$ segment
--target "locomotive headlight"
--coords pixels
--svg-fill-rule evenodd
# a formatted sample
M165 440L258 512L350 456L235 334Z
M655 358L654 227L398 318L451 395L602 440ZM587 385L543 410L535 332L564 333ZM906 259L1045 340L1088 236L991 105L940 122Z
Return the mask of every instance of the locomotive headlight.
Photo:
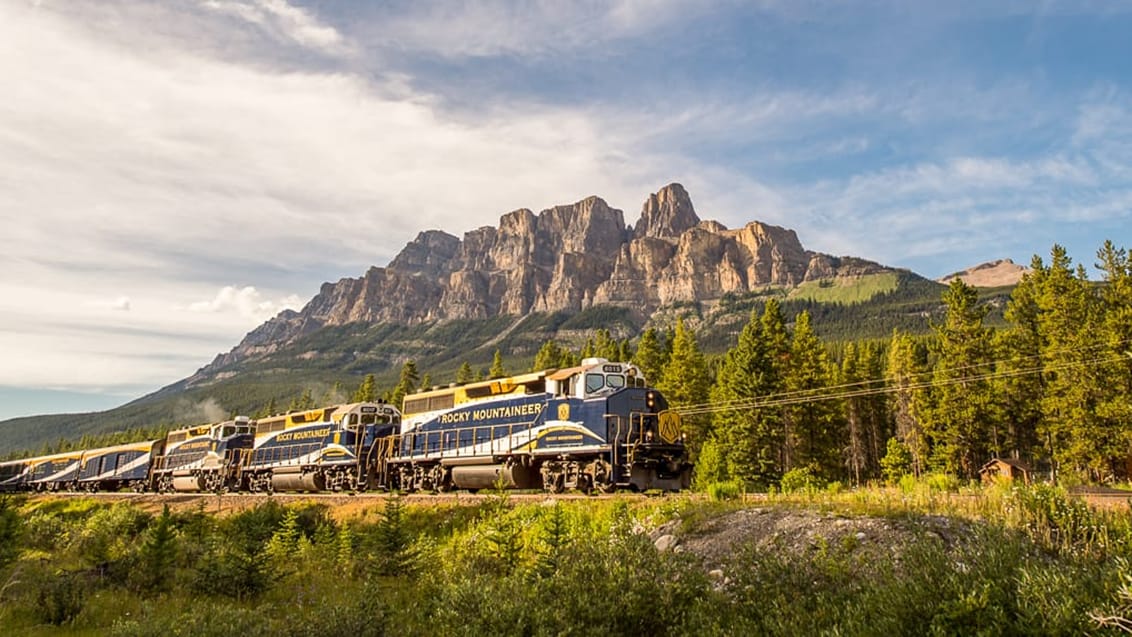
M646 403L648 408L652 409L655 405L655 392L649 391L646 395Z

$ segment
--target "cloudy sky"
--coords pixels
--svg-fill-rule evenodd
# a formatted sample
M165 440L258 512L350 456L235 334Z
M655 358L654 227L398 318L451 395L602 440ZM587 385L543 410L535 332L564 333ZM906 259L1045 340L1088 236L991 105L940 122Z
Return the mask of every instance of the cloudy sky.
M1132 4L1125 2L827 2L822 0L533 2L298 0L0 0L0 412L1 416L108 408L187 376L283 307L299 308L325 282L383 265L422 228L441 228L458 235L522 206L537 210L597 193L634 220L646 195L673 180L685 184L701 216L735 227L756 219L796 229L805 247L906 267L933 278L992 258L1026 261L1058 241L1087 266L1106 237L1129 247L1132 198Z

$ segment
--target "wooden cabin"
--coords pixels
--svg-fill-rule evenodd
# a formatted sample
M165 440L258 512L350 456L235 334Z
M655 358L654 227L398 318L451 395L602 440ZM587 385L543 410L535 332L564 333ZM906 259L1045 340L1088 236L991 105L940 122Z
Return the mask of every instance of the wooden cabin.
M1000 479L1019 481L1025 484L1030 484L1032 471L1028 465L1018 459L1000 458L994 458L983 465L979 472L982 482L990 483Z

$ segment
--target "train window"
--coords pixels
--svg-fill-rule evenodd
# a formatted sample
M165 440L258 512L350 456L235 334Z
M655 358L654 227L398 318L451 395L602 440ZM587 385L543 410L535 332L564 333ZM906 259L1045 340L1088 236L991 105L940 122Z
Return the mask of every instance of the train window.
M220 438L227 438L235 434L235 427L230 425L229 426L225 426L221 428L220 433Z
M613 374L606 377L606 383L608 387L612 388L617 389L621 388L625 386L625 377L621 375L617 374Z
M601 390L605 384L604 378L601 374L593 373L588 373L585 378L586 388L587 394Z

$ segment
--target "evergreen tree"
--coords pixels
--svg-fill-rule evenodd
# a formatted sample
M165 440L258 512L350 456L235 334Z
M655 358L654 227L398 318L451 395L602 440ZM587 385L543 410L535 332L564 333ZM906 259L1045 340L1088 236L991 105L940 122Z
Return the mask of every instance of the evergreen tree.
M982 325L988 309L978 304L978 292L960 279L954 279L942 296L948 313L943 324L934 325L937 361L934 368L931 406L926 415L925 425L933 444L932 456L937 467L947 472L973 478L985 460L1001 452L1001 439L998 435L999 415L993 384L988 377L993 372L995 357L991 329Z
M790 337L779 302L772 297L765 305L760 321L762 330L762 338L765 342L771 367L778 383L776 391L781 392L784 387L784 381L790 362L791 352ZM776 408L780 412L778 418L783 428L782 446L779 450L778 465L783 472L795 466L793 444L796 438L790 428L792 423L781 414L781 408Z
M411 563L411 538L404 517L404 510L400 497L392 497L387 500L376 528L376 570L379 575L399 575L409 571Z
M694 334L686 328L682 319L677 322L672 355L662 374L662 380L657 387L663 392L671 407L689 406L704 403L708 395L709 383L705 361L699 350ZM707 432L703 420L696 418L686 418L683 424L694 451L705 438Z
M631 360L632 356L632 352L630 343L628 339L622 339L618 344L618 352L616 360L620 362L627 362Z
M580 358L567 348L562 348L561 357L557 367L565 369L566 368L575 367L580 364Z
M548 339L543 344L537 353L534 360L531 371L541 371L556 368L560 366L564 351L554 340Z
M773 407L752 407L749 403L780 393L782 385L769 344L763 335L763 324L756 313L752 313L750 320L740 334L737 345L726 353L711 392L711 401L718 409L712 417L712 424L716 437L722 446L729 476L749 484L764 487L775 482L781 477L782 469L779 463L784 440L784 431L780 409Z
M456 382L460 384L465 384L471 382L474 378L475 374L472 367L468 361L464 361L457 372L456 378Z
M612 337L609 330L604 328L597 330L593 343L593 355L602 358L613 361L618 360L619 353L618 344Z
M289 404L287 411L301 411L315 408L315 402L312 397L311 390L306 388L299 397L292 400Z
M1044 347L1043 355L1046 383L1042 404L1043 419L1038 435L1044 439L1053 461L1055 474L1065 467L1097 479L1109 474L1109 460L1128 448L1121 449L1120 429L1111 427L1095 408L1104 401L1102 369L1096 362L1100 340L1099 304L1082 267L1074 268L1063 246L1054 245L1049 266L1045 273L1042 290L1038 298L1038 326Z
M377 398L377 388L374 374L371 373L366 375L362 382L352 396L352 402L374 402Z
M587 338L584 346L581 351L580 356L583 359L595 357L595 344L592 338Z
M869 443L866 422L865 396L849 396L844 401L844 413L846 429L846 443L844 451L845 465L853 484L860 484L868 474L868 453ZM861 384L865 381L862 358L855 343L850 342L846 346L840 376L841 383L847 387L847 391L852 392L861 388Z
M1102 396L1097 407L1098 416L1114 430L1113 450L1118 456L1121 445L1126 449L1132 447L1132 260L1124 248L1116 248L1111 241L1106 241L1098 253L1099 262L1097 266L1103 273L1105 283L1101 295L1103 319L1100 330L1103 346L1099 348L1105 361L1100 366L1100 372L1105 380L1102 387Z
M999 353L999 374L996 384L1002 410L1004 454L1013 457L1030 457L1041 445L1037 433L1042 417L1041 404L1045 390L1044 374L1040 373L1042 353L1045 347L1041 333L1039 298L1045 283L1046 269L1040 257L1035 256L1031 264L1031 270L1024 275L1013 291L1003 314L1010 326L996 334L996 349Z
M892 410L897 440L906 447L912 458L911 468L915 476L920 476L926 470L929 450L927 437L921 419L921 413L924 409L923 390L919 388L926 380L926 352L907 334L894 330L888 353L886 379L893 391L891 395Z
M23 533L23 523L18 506L11 496L4 494L0 494L0 569L15 559L19 553L19 541Z
M402 406L403 400L406 395L414 392L419 385L419 374L414 360L410 359L403 364L398 384L395 387L390 398L390 402L399 408Z
M430 373L427 372L423 375L420 386L420 391L425 391L430 390L433 384Z
M808 466L824 479L834 479L841 474L841 451L845 443L842 424L837 404L829 400L803 400L784 407L785 420L794 437L792 446L796 451L793 466ZM809 311L804 311L796 318L791 345L791 352L783 380L785 388L792 399L821 395L831 384L831 367L824 346L813 331Z
M667 362L667 357L658 339L656 329L651 327L642 332L636 351L631 360L640 368L645 378L651 386L655 386L661 381L661 373Z
M489 377L493 379L507 376L506 370L503 364L502 357L500 350L496 349L493 356L493 361L489 373Z

